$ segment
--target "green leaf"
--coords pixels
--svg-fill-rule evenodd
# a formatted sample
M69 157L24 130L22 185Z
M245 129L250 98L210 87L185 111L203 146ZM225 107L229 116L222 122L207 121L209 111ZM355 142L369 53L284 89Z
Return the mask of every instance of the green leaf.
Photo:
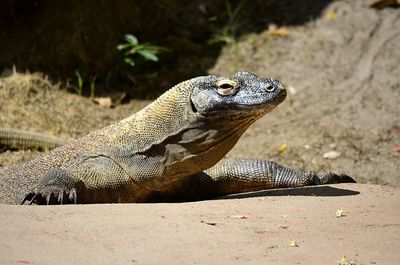
M132 45L136 45L138 44L138 40L134 35L130 34L126 34L125 36L125 40L131 44Z
M116 48L119 50L123 50L131 46L131 44L127 43L125 44L119 44Z
M139 48L141 47L137 46L136 47L132 47L131 49L126 52L125 51L125 56L128 55L132 54L136 54L137 53Z
M167 48L162 46L158 46L147 43L144 44L142 44L144 51L145 50L150 50L156 54L157 54L161 52L168 52L171 50Z
M158 61L158 58L155 51L147 50L138 50L137 52L144 58L147 60L154 61Z
M135 63L131 58L127 57L124 59L125 63L126 63L132 66L136 65L135 64Z

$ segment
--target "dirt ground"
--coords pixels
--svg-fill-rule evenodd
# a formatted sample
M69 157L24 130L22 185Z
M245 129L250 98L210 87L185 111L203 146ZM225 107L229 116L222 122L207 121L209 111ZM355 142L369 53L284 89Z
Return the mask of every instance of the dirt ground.
M273 160L287 166L306 170L346 172L360 183L377 184L381 185L349 185L304 189L309 196L297 196L297 191L273 191L265 193L263 197L178 204L101 205L70 207L27 207L1 206L0 229L1 236L0 249L2 264L21 263L50 264L55 260L76 261L124 264L136 261L140 264L168 263L223 264L261 263L267 261L278 264L320 264L320 260L334 265L344 255L360 264L397 264L400 259L400 214L400 153L394 149L400 145L400 9L375 10L368 7L370 1L335 1L326 8L321 17L304 25L278 28L284 34L276 34L270 28L261 33L244 36L238 42L224 48L215 66L208 71L212 74L227 74L242 70L252 71L259 75L279 78L286 84L289 94L287 100L275 111L254 124L227 157L248 157ZM15 74L0 79L0 124L75 138L127 116L145 106L150 101L133 101L110 108L101 107L89 99L68 93L39 74ZM24 161L38 155L38 151L6 151L0 154L0 165L4 166ZM335 211L343 207L346 217L335 218ZM331 151L336 151L337 158L326 159L323 155ZM289 247L288 240L297 240L299 247ZM247 219L231 218L230 215L245 215ZM16 224L10 230L9 223Z
M303 188L289 190L275 190L226 199L188 203L154 204L130 204L40 207L0 205L0 264L209 264L377 264L394 265L399 263L400 235L400 189L384 186L361 184L340 185ZM336 216L338 209L343 211L341 217Z

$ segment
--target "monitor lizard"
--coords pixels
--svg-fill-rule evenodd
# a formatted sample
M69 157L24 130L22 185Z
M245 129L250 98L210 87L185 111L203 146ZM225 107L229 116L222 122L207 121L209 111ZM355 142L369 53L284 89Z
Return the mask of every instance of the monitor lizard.
M344 174L336 174L328 172L320 176L312 172L305 172L287 168L270 161L251 159L231 159L218 163L232 148L250 125L280 104L286 97L286 90L281 81L257 76L248 72L240 72L229 76L201 76L183 82L173 87L148 106L135 114L107 127L103 128L55 149L25 163L0 169L0 202L11 204L39 204L149 202L199 200L235 193L260 190L270 188L291 187L348 182L355 182L352 178Z

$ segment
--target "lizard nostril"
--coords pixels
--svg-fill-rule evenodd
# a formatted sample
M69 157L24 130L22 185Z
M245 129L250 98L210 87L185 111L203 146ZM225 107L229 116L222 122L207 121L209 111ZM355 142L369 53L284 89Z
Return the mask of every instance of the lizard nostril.
M281 82L279 82L278 88L279 86L280 90L286 91L286 89L285 85Z
M238 89L236 81L229 79L224 79L217 81L216 86L217 93L221 95L222 96L227 96L236 93L237 89Z

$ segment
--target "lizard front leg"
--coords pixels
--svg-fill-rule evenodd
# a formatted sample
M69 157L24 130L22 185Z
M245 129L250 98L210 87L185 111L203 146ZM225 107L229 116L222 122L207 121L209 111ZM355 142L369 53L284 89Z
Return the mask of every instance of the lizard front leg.
M58 204L72 203L77 204L77 193L81 193L85 187L83 181L78 181L66 170L58 168L52 168L45 173L41 176L39 178L36 190L29 193L25 196L21 204L24 204L25 202L40 204L53 204L60 203Z
M119 202L126 202L134 200L133 187L133 181L118 163L107 156L99 155L81 159L78 163L62 168L52 168L39 177L38 183L35 190L27 194L21 204L26 202L38 204L92 203Z
M318 175L312 172L308 172L300 171L284 167L274 162L270 161L251 159L231 159L223 163L218 164L211 168L203 172L197 173L194 177L199 194L203 194L208 198L226 195L228 194L244 192L275 188L283 188L340 183L354 183L355 181L350 177L344 174L336 174L329 172L322 175Z

